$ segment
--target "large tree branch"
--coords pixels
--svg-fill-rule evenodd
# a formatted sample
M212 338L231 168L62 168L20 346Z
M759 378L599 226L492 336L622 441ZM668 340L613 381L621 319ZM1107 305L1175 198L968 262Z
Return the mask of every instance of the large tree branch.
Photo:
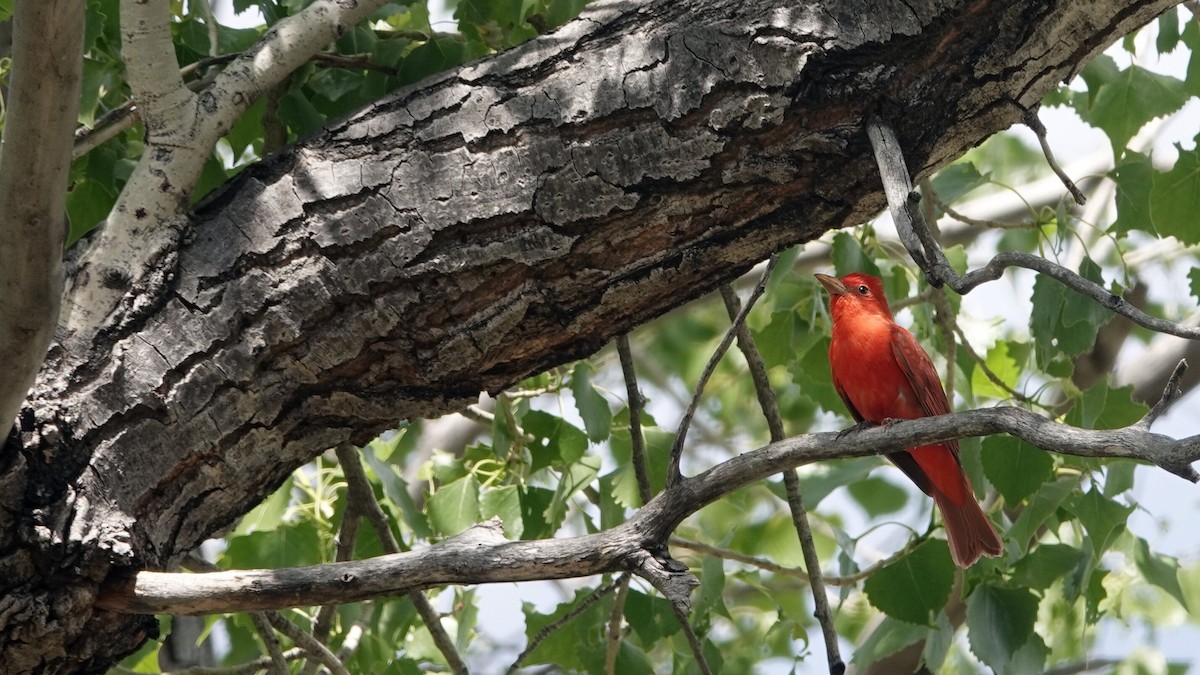
M420 550L363 560L285 569L228 571L206 574L139 572L129 578L114 578L104 584L97 605L108 610L129 613L206 614L352 602L387 595L395 595L448 584L471 584L569 578L627 570L663 577L662 569L645 569L644 563L661 555L668 537L685 517L737 489L804 464L842 458L876 455L949 439L1007 433L1046 450L1079 456L1135 459L1150 462L1194 482L1200 478L1190 464L1200 460L1200 435L1178 440L1148 431L1146 420L1118 430L1089 430L1058 423L1021 408L999 407L906 421L849 433L831 432L800 435L739 455L666 488L626 522L602 533L572 538L526 541L505 541L498 519L477 526L458 536ZM683 571L671 571L665 576L687 576Z
M84 0L20 0L15 4L12 51L13 71L8 95L0 167L0 363L5 364L0 383L0 437L7 435L44 359L57 322L63 281L62 250L65 239L65 195L71 158L71 133L77 120L82 66ZM8 531L7 519L0 516L0 531ZM9 535L0 533L0 549ZM6 462L0 456L0 474Z

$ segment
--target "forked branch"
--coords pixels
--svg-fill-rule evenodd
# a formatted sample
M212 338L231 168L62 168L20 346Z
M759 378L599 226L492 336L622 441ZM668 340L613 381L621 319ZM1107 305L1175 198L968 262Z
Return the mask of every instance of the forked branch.
M876 117L867 121L867 131L873 147L891 213L901 240L913 260L921 267L930 283L936 287L947 285L960 294L964 295L983 283L999 279L1006 268L1021 267L1038 272L1091 299L1147 329L1189 339L1200 339L1200 327L1190 326L1150 316L1112 292L1073 271L1037 255L1018 252L1000 252L981 268L961 275L952 268L916 206L921 196L913 190L910 176L894 128Z

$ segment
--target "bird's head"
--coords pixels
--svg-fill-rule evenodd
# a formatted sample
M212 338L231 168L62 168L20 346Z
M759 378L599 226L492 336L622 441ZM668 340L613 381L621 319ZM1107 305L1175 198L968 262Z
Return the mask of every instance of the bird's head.
M824 274L816 274L815 277L830 294L830 309L835 319L848 313L857 314L864 313L884 316L890 319L892 314L883 291L882 280L869 274L854 272L838 279Z

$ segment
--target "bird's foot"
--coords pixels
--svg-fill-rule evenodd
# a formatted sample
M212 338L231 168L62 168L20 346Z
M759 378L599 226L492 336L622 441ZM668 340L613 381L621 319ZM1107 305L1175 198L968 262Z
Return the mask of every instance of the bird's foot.
M861 420L852 426L839 432L837 437L839 440L848 434L861 431L872 427L879 426L875 423L867 420Z
M881 426L888 426L894 424L898 422L907 421L902 418L888 418L884 418L881 423Z

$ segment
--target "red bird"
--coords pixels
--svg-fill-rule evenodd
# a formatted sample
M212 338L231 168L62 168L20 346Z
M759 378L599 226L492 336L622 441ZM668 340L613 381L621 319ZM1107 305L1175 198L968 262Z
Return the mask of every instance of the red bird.
M883 424L890 420L909 419L950 413L949 402L931 359L911 333L895 323L878 277L854 272L840 279L820 274L815 275L830 294L830 310L833 322L829 356L834 386L856 421ZM964 569L984 555L995 556L1002 552L1001 540L973 496L972 487L960 464L957 440L891 453L887 457L910 477L922 491L931 496L941 512L953 560Z

